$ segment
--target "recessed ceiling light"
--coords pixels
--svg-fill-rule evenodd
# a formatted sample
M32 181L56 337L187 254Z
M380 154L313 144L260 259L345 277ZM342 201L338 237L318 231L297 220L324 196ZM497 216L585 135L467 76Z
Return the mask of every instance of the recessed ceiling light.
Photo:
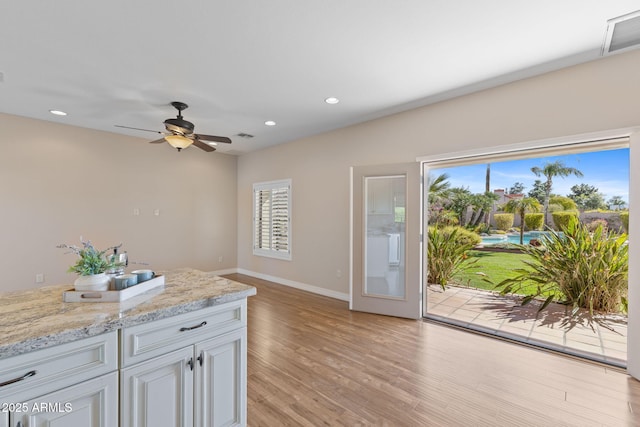
M55 115L62 116L66 116L67 114L68 113L58 110L49 110L50 113Z
M325 99L325 102L328 104L336 104L340 102L338 98L334 97L329 97Z
M275 126L277 122L270 120L267 121L266 120L264 124L268 126Z

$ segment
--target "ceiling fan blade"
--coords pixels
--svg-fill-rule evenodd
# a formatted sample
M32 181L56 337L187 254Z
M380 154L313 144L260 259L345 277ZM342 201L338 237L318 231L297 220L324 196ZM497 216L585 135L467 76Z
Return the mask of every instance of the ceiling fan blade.
M148 142L154 144L155 144L167 142L164 138L162 138L157 140L151 141Z
M231 139L227 137L217 136L198 134L194 136L196 137L194 138L199 139L204 141L208 141L224 143L232 143Z
M163 132L155 130L144 129L140 128L126 126L120 125L115 125L115 127L123 128L128 129L144 131L157 133L159 134L163 134Z
M199 139L194 139L193 144L195 146L205 151L210 152L217 150L212 146L209 145L203 142L198 140Z

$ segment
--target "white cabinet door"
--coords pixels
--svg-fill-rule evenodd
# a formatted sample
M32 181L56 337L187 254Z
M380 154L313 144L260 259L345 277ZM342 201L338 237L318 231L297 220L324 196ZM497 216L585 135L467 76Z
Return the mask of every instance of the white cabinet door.
M14 425L33 427L118 427L118 377L117 372L108 374L25 402L29 411L23 414L13 413Z
M392 191L392 182L385 179L374 179L377 177L373 177L367 184L367 197L369 202L367 206L368 213L377 215L384 214L393 214Z
M9 413L7 412L0 412L0 427L9 427Z
M187 427L193 425L193 346L189 346L121 370L121 427Z
M195 410L197 427L240 426L246 425L246 327L204 342L197 344L195 349L198 362L196 373L196 385Z

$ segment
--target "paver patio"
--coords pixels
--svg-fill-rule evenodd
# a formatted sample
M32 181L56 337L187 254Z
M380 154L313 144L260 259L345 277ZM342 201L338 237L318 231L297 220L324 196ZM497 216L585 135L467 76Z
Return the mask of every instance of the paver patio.
M627 317L622 315L590 315L588 310L580 310L574 317L570 316L571 307L553 303L538 314L541 302L533 301L525 306L521 306L518 298L514 296L502 296L497 293L469 288L453 286L449 286L443 291L439 285L427 285L427 313L436 319L445 320L460 326L554 350L626 368L627 352Z

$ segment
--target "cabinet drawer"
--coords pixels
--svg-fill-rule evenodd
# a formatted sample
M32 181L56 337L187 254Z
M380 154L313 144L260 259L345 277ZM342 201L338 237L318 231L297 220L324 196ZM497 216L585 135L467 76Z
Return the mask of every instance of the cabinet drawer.
M128 366L177 349L246 326L246 300L241 300L219 305L132 327L123 329L121 333L122 345L122 353L121 366Z
M52 393L38 397L30 401L24 402L27 412L17 412L12 415L14 425L40 427L114 427L118 426L118 375L116 371Z
M118 351L117 330L109 333L84 339L5 359L0 361L0 384L6 384L0 387L0 402L16 402L54 391L113 371L118 370Z

